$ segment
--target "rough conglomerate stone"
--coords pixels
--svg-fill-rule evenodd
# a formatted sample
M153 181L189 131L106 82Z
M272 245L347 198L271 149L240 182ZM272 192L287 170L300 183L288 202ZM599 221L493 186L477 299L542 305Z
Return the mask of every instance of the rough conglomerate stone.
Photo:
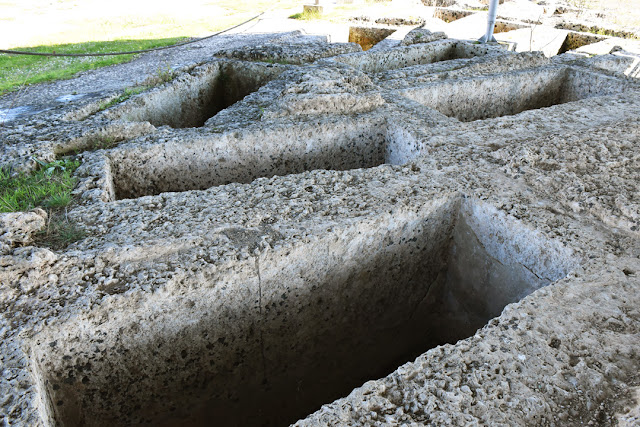
M31 234L45 226L45 212L0 215L0 418L6 425L195 425L214 416L223 424L357 425L633 425L637 423L640 361L640 205L638 189L640 83L622 74L625 64L610 58L550 58L412 32L403 46L363 53L352 45L333 45L292 35L245 51L235 45L177 71L175 79L103 110L99 107L115 95L109 92L1 126L0 163L17 171L35 168L34 158L48 160L79 151L77 202L66 213L87 235L61 251L32 246Z

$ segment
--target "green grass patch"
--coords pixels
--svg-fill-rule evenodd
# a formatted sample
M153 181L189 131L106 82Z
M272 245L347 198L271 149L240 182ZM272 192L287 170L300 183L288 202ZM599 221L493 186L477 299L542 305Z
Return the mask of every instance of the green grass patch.
M5 212L27 211L39 207L44 208L48 214L48 220L46 228L35 234L34 244L60 250L71 243L86 237L86 233L69 220L66 215L66 209L74 201L71 193L77 181L73 174L80 164L78 160L69 158L48 163L36 160L39 166L35 172L13 176L5 169L0 169L0 213Z
M323 14L317 11L313 10L305 10L305 11L298 13L289 16L290 19L303 20L308 21L313 20L317 20L323 18Z
M0 95L16 90L25 85L70 78L80 72L130 61L137 55L126 55L99 57L50 57L4 54L0 54ZM33 52L79 53L102 53L141 50L171 45L184 41L185 37L145 40L124 40L43 46L12 49Z
M58 209L66 207L72 200L71 192L76 184L76 179L72 175L80 164L78 160L67 159L46 163L38 161L39 167L37 171L27 174L21 174L13 177L7 169L0 169L0 212L7 212L26 211L38 207L49 209Z
M120 140L110 136L100 135L91 140L88 144L82 151L94 151L104 149L110 149L115 147L119 144Z
M22 51L70 53L98 53L141 50L171 45L189 38L207 35L236 25L268 9L297 7L300 3L296 0L219 0L215 1L197 0L193 6L199 10L197 14L174 13L183 6L171 3L160 3L142 14L127 8L114 9L107 17L102 14L99 0L80 2L73 0L59 0L52 2L36 2L17 0L0 1L4 15L0 19L11 31L11 39L2 41L5 45ZM71 78L80 72L130 61L134 56L91 57L85 58L21 56L0 53L0 96L16 90L25 85ZM17 23L28 22L35 16L48 16L55 22L62 20L60 27L43 32L37 31L23 31Z

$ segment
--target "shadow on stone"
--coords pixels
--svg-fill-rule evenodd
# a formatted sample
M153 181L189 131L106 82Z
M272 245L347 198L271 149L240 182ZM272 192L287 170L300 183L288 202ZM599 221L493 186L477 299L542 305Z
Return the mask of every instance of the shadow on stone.
M262 86L279 75L285 68L277 64L256 63L237 61L219 61L199 67L164 86L139 96L107 113L107 117L139 122L149 121L154 126L167 126L178 128L200 127L209 119L222 110L241 100L246 96L256 91Z
M464 198L452 197L436 201L420 210L401 211L381 215L315 241L282 250L274 250L244 262L244 267L223 273L210 266L182 279L179 293L150 293L142 306L124 303L110 307L108 316L96 312L98 320L80 325L68 324L62 332L52 331L34 351L35 371L46 397L44 407L51 423L63 426L87 425L226 426L287 425L344 395L367 380L380 378L434 346L466 339L511 303L565 276L572 266L571 253L558 242L548 240L490 206Z

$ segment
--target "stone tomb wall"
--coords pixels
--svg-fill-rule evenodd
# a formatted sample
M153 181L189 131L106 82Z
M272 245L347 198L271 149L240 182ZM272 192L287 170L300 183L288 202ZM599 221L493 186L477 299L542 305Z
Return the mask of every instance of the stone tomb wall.
M395 367L440 344L452 343L472 335L507 305L565 276L575 265L571 250L500 214L493 207L458 195L439 200L413 211L384 214L329 233L314 242L260 256L233 271L210 272L210 280L203 282L201 276L185 277L179 301L171 294L159 293L135 304L125 297L109 308L89 315L97 320L66 323L59 331L52 330L34 351L35 372L45 393L50 422L57 425L208 425L212 419L223 425L280 425L293 422L366 381L389 374Z

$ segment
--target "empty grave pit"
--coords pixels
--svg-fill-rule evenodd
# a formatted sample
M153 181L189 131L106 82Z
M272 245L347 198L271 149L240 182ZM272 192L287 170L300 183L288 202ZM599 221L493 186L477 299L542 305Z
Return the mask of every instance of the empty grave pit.
M207 120L226 108L241 100L275 78L286 69L282 65L229 60L219 60L199 67L158 88L142 94L106 112L108 118L139 122L148 122L155 126L168 126L176 128L202 127Z
M348 41L359 44L364 52L370 49L375 45L396 31L397 29L377 27L362 27L354 26L349 28L349 32Z
M503 20L496 20L494 27L494 34L507 32L512 31L519 29L525 28L529 28L532 26L527 24L521 23L517 23L509 21Z
M403 90L402 95L421 104L464 122L517 114L524 111L538 109L594 97L618 94L628 89L631 83L603 74L566 67L548 67L514 72L501 75L493 75L432 83L421 87Z
M374 167L387 163L396 164L405 163L417 154L417 143L408 132L388 131L386 126L374 118L363 117L355 119L316 123L303 123L269 128L269 133L256 128L239 132L199 134L186 142L184 137L158 144L117 149L108 154L110 167L110 200L129 199L168 192L177 192L206 189L215 186L233 183L249 183L258 178L288 175L313 170L345 170Z
M374 51L345 54L334 57L335 61L343 63L368 73L377 73L417 65L422 65L457 59L467 59L488 54L493 49L484 45L468 43L469 42L448 39L425 43L421 43L380 51Z
M435 8L433 15L433 17L444 21L450 23L477 13L477 11L446 8ZM531 26L523 23L517 23L500 19L495 20L494 33L499 33L506 32L522 28L528 28Z
M475 11L457 9L445 8L436 7L434 10L433 17L444 21L445 22L449 23L476 13Z
M177 274L168 290L138 297L121 294L108 308L98 307L88 317L76 319L40 334L32 351L33 368L41 397L41 414L45 424L61 426L153 425L157 426L254 425L286 425L308 415L323 405L343 396L370 379L380 378L433 347L467 338L501 312L504 307L565 276L575 265L571 250L484 203L454 195L415 209L401 210L338 228L312 241L276 249L229 267L209 265L196 273ZM242 233L260 234L260 230L246 230Z
M563 44L559 50L558 55L572 50L575 50L583 46L599 42L606 39L606 37L582 33L570 32L567 35Z

